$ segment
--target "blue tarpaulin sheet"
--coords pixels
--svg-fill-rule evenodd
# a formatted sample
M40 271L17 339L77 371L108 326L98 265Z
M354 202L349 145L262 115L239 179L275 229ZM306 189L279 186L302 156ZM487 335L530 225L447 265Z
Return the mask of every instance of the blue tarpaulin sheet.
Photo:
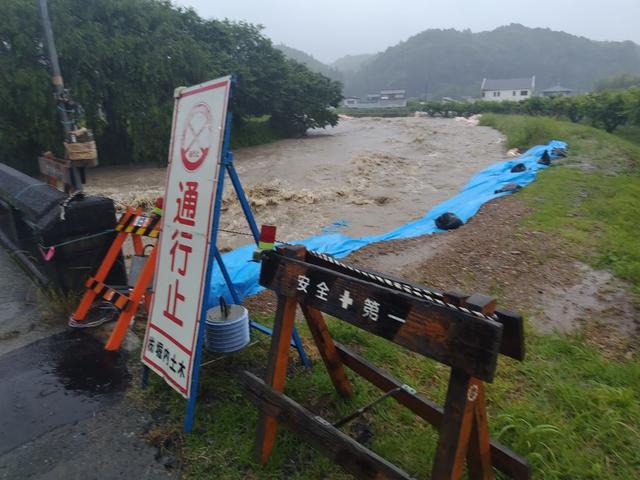
M509 192L494 193L507 183L516 183L523 187L535 180L538 171L548 166L537 162L546 151L552 160L557 158L560 151L566 150L566 142L554 140L549 143L531 148L516 159L498 162L477 173L463 188L457 195L435 206L423 217L383 234L357 238L352 238L340 233L326 233L291 243L301 244L312 250L341 258L371 243L400 239L406 239L441 231L435 226L435 219L445 212L454 213L465 223L477 212L484 203L509 194ZM260 264L251 261L253 251L257 248L254 243L232 250L222 256L224 262L240 300L257 293L263 289L258 283ZM229 302L233 301L218 265L214 262L208 308L218 304L221 295ZM520 163L524 164L526 170L516 173L511 172L512 167Z

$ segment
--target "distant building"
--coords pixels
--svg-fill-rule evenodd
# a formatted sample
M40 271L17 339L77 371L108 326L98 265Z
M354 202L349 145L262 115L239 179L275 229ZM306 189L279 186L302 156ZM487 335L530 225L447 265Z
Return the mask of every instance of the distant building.
M559 85L554 86L546 89L542 91L542 95L547 97L568 96L572 95L572 89L567 88Z
M405 107L407 103L406 95L406 91L402 89L390 89L386 90L380 90L380 101L381 107Z
M535 88L535 76L530 77L509 79L484 79L481 86L482 96L482 100L491 101L518 101L528 99L533 95Z
M343 100L343 106L348 107L353 107L357 106L358 102L361 99L358 97L345 97Z
M381 90L380 93L372 94L367 94L365 99L358 97L346 97L343 101L343 106L351 108L382 108L405 107L407 103L406 95L406 91L402 89L387 89L385 90Z

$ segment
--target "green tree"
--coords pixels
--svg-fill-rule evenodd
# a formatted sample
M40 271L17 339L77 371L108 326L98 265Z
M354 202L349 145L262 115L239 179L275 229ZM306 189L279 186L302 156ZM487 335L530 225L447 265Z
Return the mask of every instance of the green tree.
M604 129L611 134L619 125L626 123L628 117L628 113L624 98L621 93L607 91L599 94L586 95L585 106L586 115L590 120L593 126Z
M335 125L338 117L329 109L341 100L341 86L297 63L287 60L261 32L260 28L246 23L202 19L193 10L176 7L166 0L49 0L49 8L65 82L76 100L84 106L87 126L94 129L102 163L166 162L174 91L177 86L195 84L234 72L238 77L237 94L231 102L237 127L250 116L270 115L281 131L301 135L308 129ZM47 60L42 49L40 22L35 0L3 0L3 14L0 19L0 160L33 171L36 156L40 151L61 145L61 135L52 100Z
M291 79L287 84L283 93L275 103L275 107L271 114L271 123L273 127L288 135L303 135L308 129L337 124L338 118L336 113L327 109L326 105L337 105L342 98L340 84L318 74L310 72L306 67L294 61L288 60L286 66L287 77Z
M536 76L536 88L544 89L558 83L577 91L590 91L597 79L627 71L636 75L640 74L640 47L632 42L599 42L561 32L513 24L490 31L474 33L467 31L432 29L421 32L402 42L388 48L360 66L355 74L346 78L345 94L362 95L376 92L383 88L405 88L409 96L423 96L428 85L429 98L447 96L480 95L480 88L483 78L512 78Z
M595 82L594 89L597 92L608 90L623 90L635 86L640 86L640 74L623 73L623 74L612 76Z
M640 87L636 87L628 90L626 94L626 98L628 117L629 121L637 125L640 125Z
M569 97L560 97L557 101L561 111L571 122L577 123L581 121L585 114L586 106L585 102L586 98L583 94L579 96Z

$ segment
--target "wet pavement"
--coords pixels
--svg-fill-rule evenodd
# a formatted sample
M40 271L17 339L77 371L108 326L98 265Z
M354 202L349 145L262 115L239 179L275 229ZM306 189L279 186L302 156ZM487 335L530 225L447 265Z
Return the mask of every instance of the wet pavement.
M23 346L63 330L63 325L47 322L42 318L38 302L38 293L34 284L4 250L0 246L0 356Z
M132 384L131 368L139 366L137 359L123 351L114 353L103 350L103 341L96 339L90 332L67 329L62 322L47 322L42 318L35 287L4 251L0 250L0 479L78 480L101 479L163 479L180 478L175 461L169 462L141 437L154 422L127 394Z
M129 383L130 377L126 365L125 354L105 351L102 345L90 335L80 331L67 331L30 344L0 357L0 411L4 413L0 419L0 431L12 434L0 436L0 454L6 453L62 425L74 423L93 416L98 412L122 400L123 394Z

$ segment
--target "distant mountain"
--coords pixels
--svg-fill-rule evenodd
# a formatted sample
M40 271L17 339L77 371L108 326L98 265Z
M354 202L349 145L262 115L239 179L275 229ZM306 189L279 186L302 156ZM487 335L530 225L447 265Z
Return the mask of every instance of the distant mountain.
M359 70L369 61L375 58L376 54L361 54L357 55L347 55L340 58L333 62L330 66L346 75L351 75L355 73Z
M286 57L287 57L305 65L311 70L324 75L331 79L343 82L344 80L344 75L338 70L316 59L312 56L302 51L282 44L276 46L276 48L282 51Z
M632 42L602 42L542 28L529 28L515 23L488 32L474 33L470 31L442 30L426 30L364 61L354 74L347 76L344 93L348 95L362 95L386 88L405 88L409 96L422 96L427 90L431 99L446 96L479 96L482 78L511 78L535 75L537 91L557 83L581 92L591 90L597 80L624 73L640 73L640 46Z

